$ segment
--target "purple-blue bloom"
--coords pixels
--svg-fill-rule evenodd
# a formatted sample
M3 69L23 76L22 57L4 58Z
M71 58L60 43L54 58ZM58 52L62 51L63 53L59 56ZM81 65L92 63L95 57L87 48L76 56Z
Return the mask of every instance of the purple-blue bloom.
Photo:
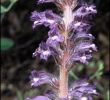
M74 42L82 39L86 39L93 40L94 38L92 34L88 33L88 34L84 32L77 32L77 33L73 35L73 38L71 35L72 40L74 37Z
M33 98L27 98L24 100L52 100L48 98L49 97L43 96L37 96Z
M94 100L92 98L93 95L98 95L98 93L96 92L96 88L95 85L91 85L89 82L87 82L86 78L85 80L78 80L73 83L69 91L69 96L71 98L71 97L74 98L75 100L84 100L80 98L84 98L85 97L85 98L88 98L86 100ZM85 100L85 99L84 99Z
M44 95L52 100L54 100L58 98L57 92L58 92L58 89L56 93L56 91L48 90L46 90L44 93Z
M38 0L38 4L47 3L56 1L54 0Z
M44 71L35 71L35 70L31 72L30 78L31 82L31 86L36 87L37 87L44 84L50 84L52 86L57 88L58 82L57 78L51 74Z
M52 55L52 52L49 47L46 43L42 42L39 46L38 50L37 48L36 50L33 54L33 56L39 56L41 60L42 59L47 60L50 55Z
M91 20L94 14L96 14L96 7L93 5L89 5L85 3L81 3L79 8L77 10L78 5L77 5L80 0L79 1L75 0L38 0L38 4L47 3L51 2L55 3L58 8L63 12L60 16L54 13L53 12L52 10L48 10L41 12L34 11L31 16L31 20L33 23L33 28L34 28L40 25L44 25L45 27L49 27L48 37L46 41L47 42L42 42L33 54L33 56L37 56L41 59L47 60L49 56L52 56L55 60L55 62L59 65L61 71L60 72L60 76L59 80L53 75L43 71L32 71L31 76L30 74L31 86L32 86L36 87L44 84L48 84L54 88L53 91L49 91L45 92L44 96L38 96L32 99L28 98L25 100L73 100L71 99L80 100L92 100L92 95L97 95L96 88L94 85L92 85L85 80L79 80L74 82L69 90L64 90L64 89L68 89L66 88L65 79L67 82L66 76L69 70L71 69L72 65L78 62L85 64L89 63L88 62L92 57L92 53L93 51L97 51L97 49L93 41L94 38L89 31L92 26L91 24ZM66 95L61 91L64 91ZM64 87L61 86L63 83ZM75 8L77 9L75 11L74 7Z
M53 10L47 10L43 12L38 12L36 11L32 12L31 19L33 22L33 28L35 28L35 27L40 25L44 25L47 26L45 27L50 26L61 20L60 16L59 16L56 14L51 11Z
M58 47L60 44L61 43L65 42L64 41L64 36L60 34L59 30L57 26L58 25L54 25L50 27L52 28L51 29L48 33L49 38L48 38L46 42L49 46L54 47Z
M97 50L95 44L93 44L87 41L82 41L78 43L76 44L78 45L74 46L74 47L71 51L71 56L70 60L74 61L72 62L79 61L82 63L87 64L88 63L88 59L89 61L92 57L91 53L94 49L95 52Z
M97 13L96 8L96 6L92 5L83 4L78 10L77 9L75 13L72 14L77 17L82 17L82 18L86 16L96 14Z
M73 22L71 26L71 30L72 29L77 32L88 32L91 27L91 25L87 23L79 22Z

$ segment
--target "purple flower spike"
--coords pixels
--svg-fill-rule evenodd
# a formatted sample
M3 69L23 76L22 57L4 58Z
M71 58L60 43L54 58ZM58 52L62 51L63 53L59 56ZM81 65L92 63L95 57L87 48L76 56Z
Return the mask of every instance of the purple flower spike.
M36 50L33 54L33 56L40 56L41 59L47 60L47 59L51 54L52 56L52 54L49 48L46 43L41 43L39 46L38 50L37 48Z
M35 28L37 26L41 25L45 25L47 28L47 26L51 26L52 25L60 20L60 15L59 17L56 13L55 15L51 10L47 10L43 12L38 12L34 11L32 14L31 19L34 23L33 24L33 28Z
M69 95L70 99L71 97L75 99L76 100L83 100L83 99L86 100L92 100L92 95L98 95L98 93L96 91L96 87L95 86L90 84L90 83L87 82L87 80L77 80L79 81L75 81L69 91ZM84 99L84 98L85 98L86 99Z
M49 84L54 87L57 87L58 83L58 82L57 78L50 74L43 71L38 71L38 72L34 70L34 71L31 72L30 81L31 79L31 86L37 87L38 86L45 84Z
M33 98L27 98L24 100L50 100L48 97L44 96L37 96Z
M52 12L52 10L48 10L41 12L34 11L32 14L31 19L33 23L33 28L42 25L49 28L50 29L48 33L48 38L45 43L43 42L42 42L33 54L33 56L39 56L41 60L42 59L47 60L49 56L53 57L56 63L60 68L59 75L59 80L53 75L43 71L32 71L30 78L31 82L31 86L36 87L37 87L44 84L48 84L53 88L51 92L51 90L46 91L43 96L38 96L32 99L28 98L26 100L77 100L93 100L92 96L98 94L96 91L96 87L87 82L87 80L81 80L75 81L70 89L68 90L67 82L68 78L69 70L73 67L73 63L75 65L77 61L84 64L88 64L88 62L92 57L92 53L93 51L97 51L97 49L94 43L93 42L94 37L89 33L89 31L92 26L92 17L97 13L96 8L94 5L89 5L85 3L80 3L83 1L81 0L38 0L38 4L48 3L53 2L51 3L55 3L56 7L58 7L61 12L60 16Z

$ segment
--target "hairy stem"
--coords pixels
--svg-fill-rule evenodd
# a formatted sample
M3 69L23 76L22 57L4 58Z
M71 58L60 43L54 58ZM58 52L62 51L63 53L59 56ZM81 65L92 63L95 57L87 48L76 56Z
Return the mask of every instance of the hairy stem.
M65 32L64 30L63 34L65 38L64 44L66 47L64 49L64 54L62 58L60 69L60 73L59 88L59 98L66 98L68 95L68 73L67 64L66 64L68 59L70 56L67 48L68 44L67 45L68 33L68 27L71 22L72 22L73 18L72 10L70 6L69 5L65 5L65 8L63 14L63 19L65 26Z
M60 69L60 78L59 85L60 83L59 88L59 96L60 98L64 98L67 97L68 93L68 70L66 64L67 66L66 62L69 56L68 51L67 53L67 49L65 49L64 52L64 54L62 58Z
M60 67L60 80L59 85L60 83L59 88L59 98L63 98L67 97L68 93L68 72L66 68L62 67Z

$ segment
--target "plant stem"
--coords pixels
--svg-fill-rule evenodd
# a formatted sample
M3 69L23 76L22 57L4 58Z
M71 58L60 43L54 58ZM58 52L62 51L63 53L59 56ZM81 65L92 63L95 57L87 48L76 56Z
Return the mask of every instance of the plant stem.
M60 67L60 80L59 85L60 83L59 88L59 98L63 98L67 97L68 93L68 72L66 68L62 67Z
M64 49L64 54L62 58L60 69L60 73L59 86L59 98L66 98L68 95L68 73L69 75L67 65L66 63L68 59L70 56L69 52L67 46L68 48L67 38L68 40L68 28L69 24L73 21L73 16L71 7L69 5L65 5L65 7L63 8L65 8L63 12L63 20L65 25L65 29L63 33L65 39L64 44L66 47Z

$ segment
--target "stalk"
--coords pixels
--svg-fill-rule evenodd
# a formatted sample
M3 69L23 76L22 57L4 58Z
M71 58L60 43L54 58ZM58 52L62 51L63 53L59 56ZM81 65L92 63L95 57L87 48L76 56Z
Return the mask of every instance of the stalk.
M63 13L63 20L65 25L65 29L63 33L63 34L65 38L64 45L65 43L66 48L64 48L64 55L63 55L61 64L60 69L60 73L59 88L59 98L66 98L68 95L68 70L66 65L66 61L69 57L68 48L67 50L68 43L67 45L68 31L68 27L70 23L71 23L73 19L72 14L72 10L68 5L64 7L66 8L65 9Z
M67 69L62 66L61 68L60 66L60 78L59 85L60 83L59 88L59 96L60 98L64 98L67 97L68 93L68 73Z
M65 51L63 56L62 59L60 69L60 74L59 87L59 98L64 98L68 96L68 70L66 64L66 60L68 59L69 55L67 50L67 49L63 51Z

